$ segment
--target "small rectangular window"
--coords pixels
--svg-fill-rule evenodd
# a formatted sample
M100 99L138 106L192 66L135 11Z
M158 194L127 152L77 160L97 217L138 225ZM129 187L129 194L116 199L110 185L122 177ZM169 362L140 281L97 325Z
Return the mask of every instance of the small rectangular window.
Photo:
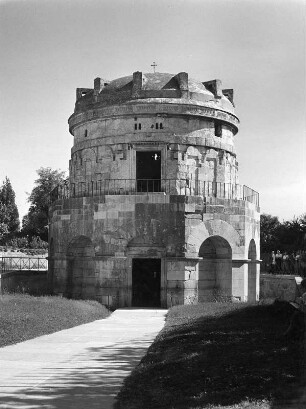
M158 129L159 125L158 127L158 123L156 123L156 127L155 125L156 129Z
M135 122L134 126L134 130L137 130L137 124Z
M141 130L141 123L138 124L138 129Z
M222 124L216 121L214 124L215 130L215 136L220 137L222 137Z
M160 129L163 129L163 125L164 124L160 123Z

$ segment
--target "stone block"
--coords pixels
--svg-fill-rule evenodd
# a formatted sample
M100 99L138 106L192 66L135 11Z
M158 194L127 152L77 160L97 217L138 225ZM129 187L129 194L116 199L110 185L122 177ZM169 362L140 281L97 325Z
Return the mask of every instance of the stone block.
M172 289L183 289L184 287L184 282L186 281L180 280L167 280L167 288L171 290Z
M185 210L186 214L187 212L191 213L195 212L196 205L194 204L196 203L186 203L185 206Z
M167 280L173 280L171 281L181 280L185 280L186 278L186 274L184 270L169 270L171 271L167 271ZM189 278L189 274L187 274L188 276Z
M190 280L192 279L184 281L184 288L187 289L197 289L198 287L198 281L196 280Z

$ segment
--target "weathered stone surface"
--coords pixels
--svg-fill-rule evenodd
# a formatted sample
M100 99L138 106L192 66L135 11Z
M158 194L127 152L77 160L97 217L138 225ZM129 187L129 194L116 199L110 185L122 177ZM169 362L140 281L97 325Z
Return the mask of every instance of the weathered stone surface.
M49 281L55 292L76 297L96 299L113 307L133 305L136 289L134 259L160 259L160 270L154 272L161 306L209 301L216 295L234 296L244 300L258 300L259 282L258 268L259 252L259 210L257 201L250 199L254 193L238 185L238 168L233 137L237 133L239 121L234 112L232 89L222 91L221 80L202 82L191 79L187 73L172 74L135 72L132 76L106 82L100 78L95 79L93 89L78 89L74 114L69 119L69 128L75 139L71 154L69 183L70 195L54 201L50 209L50 260ZM147 164L148 158L153 161L153 156L160 164L158 175L151 173L155 163ZM138 176L145 167L148 177ZM152 284L148 297L153 296ZM139 159L146 154L146 162Z
M294 301L299 294L298 287L303 278L285 275L278 275L264 274L260 274L260 295L262 299L276 299L288 301Z

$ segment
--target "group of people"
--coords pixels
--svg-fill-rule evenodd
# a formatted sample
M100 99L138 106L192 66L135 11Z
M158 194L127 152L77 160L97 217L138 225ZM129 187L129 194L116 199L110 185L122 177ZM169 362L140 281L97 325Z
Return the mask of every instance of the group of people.
M276 253L272 250L271 257L271 274L280 274L299 275L300 271L300 266L301 252L299 251L288 254L285 250L282 254L280 250L277 250Z

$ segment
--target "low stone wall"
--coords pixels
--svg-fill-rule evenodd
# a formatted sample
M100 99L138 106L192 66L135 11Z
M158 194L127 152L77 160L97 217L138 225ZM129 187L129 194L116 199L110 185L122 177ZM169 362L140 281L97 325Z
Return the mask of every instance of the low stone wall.
M17 271L13 271L5 272L0 274L0 284L1 292L3 293L7 292L11 293L25 293L33 295L44 295L49 293L48 289L47 270L43 271L31 270L24 270L20 271L16 270Z
M260 274L260 299L276 299L288 301L294 301L298 294L298 286L302 280L302 277L296 277L292 275L280 275L264 274Z

